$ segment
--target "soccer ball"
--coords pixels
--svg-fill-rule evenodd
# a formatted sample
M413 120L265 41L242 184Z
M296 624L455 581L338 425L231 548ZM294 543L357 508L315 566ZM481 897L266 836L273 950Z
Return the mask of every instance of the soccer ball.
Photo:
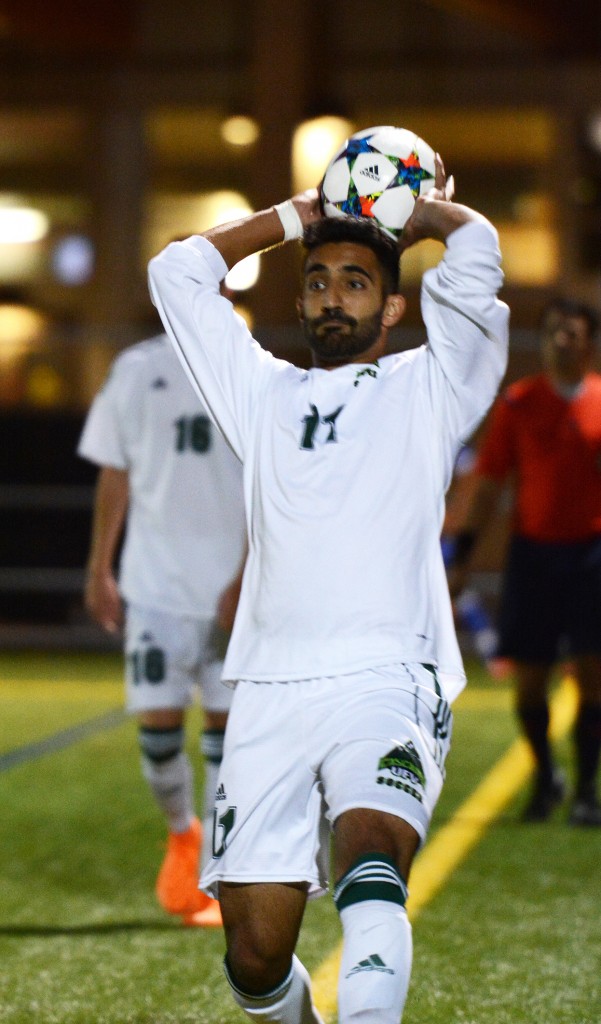
M380 126L359 131L348 138L329 163L320 186L320 194L323 211L326 216L372 217L376 224L395 240L399 240L406 222L412 213L416 199L434 187L435 167L435 154L431 147L414 133L406 129L389 126Z

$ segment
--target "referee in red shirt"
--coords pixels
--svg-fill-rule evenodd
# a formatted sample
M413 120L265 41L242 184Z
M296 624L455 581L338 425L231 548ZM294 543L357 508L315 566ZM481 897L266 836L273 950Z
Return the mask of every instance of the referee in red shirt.
M569 820L574 825L601 826L601 807L595 790L601 744L601 375L592 371L598 320L594 311L582 304L558 298L546 307L541 324L543 372L511 384L497 402L475 466L475 487L455 547L455 559L448 573L451 592L457 594L465 583L471 552L508 479L512 482L514 498L512 527L499 613L499 657L514 661L517 716L536 760L535 786L524 815L527 821L545 820L565 796L565 778L556 766L549 741L548 689L555 663L570 657L579 689L579 707L575 730L576 768L575 790Z

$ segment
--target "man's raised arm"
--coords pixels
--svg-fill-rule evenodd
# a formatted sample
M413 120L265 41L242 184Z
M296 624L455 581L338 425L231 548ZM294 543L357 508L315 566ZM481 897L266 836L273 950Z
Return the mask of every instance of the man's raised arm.
M317 189L311 189L268 209L250 215L212 228L204 233L204 237L216 247L229 269L247 256L273 247L287 241L300 238L305 227L322 216Z

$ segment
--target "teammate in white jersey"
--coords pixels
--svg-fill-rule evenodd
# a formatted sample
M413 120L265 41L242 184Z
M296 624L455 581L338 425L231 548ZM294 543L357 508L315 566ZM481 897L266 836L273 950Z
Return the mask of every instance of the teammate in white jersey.
M244 465L249 550L238 612L223 672L236 686L217 789L213 860L203 872L202 886L220 899L227 942L226 974L237 1002L253 1020L299 1024L319 1021L307 973L294 952L307 897L327 888L329 831L333 831L335 898L345 935L338 991L340 1024L399 1024L410 976L412 945L405 905L410 864L426 832L442 783L451 719L449 703L462 687L464 675L454 630L440 543L445 497L459 445L470 435L495 396L507 362L508 309L495 298L502 282L496 231L482 215L450 201L452 189L438 159L435 190L418 200L403 237L402 248L429 236L447 244L441 264L424 275L421 305L429 342L415 351L385 356L388 332L402 317L405 305L398 282L399 248L367 220L323 219L316 190L168 247L150 263L150 292L191 380ZM228 269L247 255L304 235L306 255L298 311L315 366L305 372L261 349L218 289Z
M198 890L199 862L204 830L194 810L193 771L184 747L185 711L200 688L204 717L201 747L205 760L205 812L211 815L231 691L220 682L226 636L232 624L240 585L240 567L245 547L241 465L204 411L164 334L126 349L115 360L106 383L93 402L78 447L78 454L99 466L85 593L86 605L92 616L110 633L120 629L125 601L125 664L127 708L138 717L143 773L169 825L168 850L155 885L158 899L167 912L184 915L185 923L208 926L221 924L219 905ZM114 566L125 524L126 528L117 585ZM206 829L205 858L210 855L211 828Z

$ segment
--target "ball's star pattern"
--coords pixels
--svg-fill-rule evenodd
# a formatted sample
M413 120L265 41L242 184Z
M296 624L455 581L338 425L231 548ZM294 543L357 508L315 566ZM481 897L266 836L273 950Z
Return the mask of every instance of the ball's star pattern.
M405 160L392 155L386 154L386 159L396 167L396 176L386 187L391 188L408 185L415 199L419 198L422 181L433 181L433 175L421 166L418 153L414 150ZM336 204L343 213L355 216L369 216L374 202L381 195L382 191L360 196L351 176L351 181L348 194L344 201ZM370 143L371 135L363 138L350 140L344 155L352 176L352 171L356 160L359 155L365 153L374 153L381 156L379 151L372 148Z
M422 181L433 180L433 175L428 171L421 167L418 154L414 151L405 161L399 158L391 156L386 157L397 167L397 174L395 178L388 187L390 188L403 185L408 185L416 199L420 196L420 189Z
M336 193L336 198L326 201L343 215L371 219L383 230L398 241L402 233L402 226L385 226L381 216L394 220L395 200L396 192L404 223L410 214L411 198L414 202L434 185L434 175L431 150L422 140L403 130L404 136L402 145L412 149L404 158L388 152L387 138L380 137L384 129L377 128L365 135L350 137L329 169L334 168L333 178L336 183L331 190ZM382 165L382 180L377 181L376 162ZM420 145L425 145L423 157L427 166L422 166ZM393 140L390 148L396 148Z

